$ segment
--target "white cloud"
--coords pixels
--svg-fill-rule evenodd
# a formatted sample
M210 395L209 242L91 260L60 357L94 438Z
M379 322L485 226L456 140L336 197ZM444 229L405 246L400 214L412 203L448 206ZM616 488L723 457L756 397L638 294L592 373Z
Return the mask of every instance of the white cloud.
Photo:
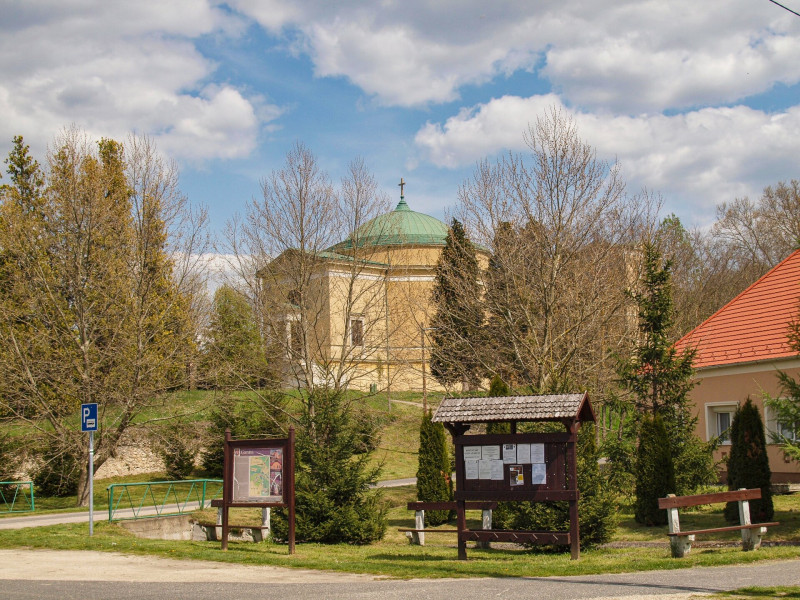
M800 106L778 113L768 113L741 106L727 108L707 108L675 116L618 116L571 111L582 138L597 149L599 157L609 161L619 159L631 190L644 187L664 193L668 208L689 216L699 225L712 219L716 204L744 195L757 196L764 186L796 176L796 158L800 153ZM424 158L441 167L462 167L504 150L525 151L522 131L548 108L554 105L569 113L554 95L525 98L508 96L462 111L442 124L428 123L417 132L416 143Z
M91 135L121 138L130 130L151 135L174 157L194 160L245 156L255 147L263 116L276 116L281 111L228 85L211 84L216 66L198 51L193 40L200 36L235 32L240 24L209 1L177 0L165 3L153 0L132 3L77 1L54 3L15 3L15 8L5 11L0 29L0 114L0 139L5 143L15 134L21 134L40 151L61 127L74 123Z
M735 0L725 4L675 0L671 2L621 0L527 2L468 0L456 2L399 1L330 3L325 0L270 1L240 0L234 6L272 31L295 30L301 33L319 76L344 76L384 104L406 106L455 100L461 88L519 70L537 68L569 104L633 114L727 103L769 90L777 81L791 85L800 80L800 20L776 6L747 0Z

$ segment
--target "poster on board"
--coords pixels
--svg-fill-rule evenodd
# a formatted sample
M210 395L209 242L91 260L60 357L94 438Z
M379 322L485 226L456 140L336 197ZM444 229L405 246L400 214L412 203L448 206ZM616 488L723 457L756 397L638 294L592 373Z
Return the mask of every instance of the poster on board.
M233 481L232 502L273 503L283 503L283 474L284 452L283 447L263 448L235 447L233 451Z

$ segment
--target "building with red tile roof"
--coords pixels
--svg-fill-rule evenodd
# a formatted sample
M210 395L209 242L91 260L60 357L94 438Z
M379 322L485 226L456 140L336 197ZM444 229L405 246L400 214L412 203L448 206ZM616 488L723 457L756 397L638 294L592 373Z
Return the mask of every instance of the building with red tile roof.
M724 439L716 458L721 459L728 454L729 444L725 434L738 404L751 396L764 417L768 436L782 426L763 402L764 393L777 397L781 392L775 373L779 369L797 377L800 373L800 357L789 345L787 336L790 323L798 317L800 306L800 250L793 253L675 344L679 352L690 347L695 349L696 386L691 393L698 418L698 436L707 440L720 435ZM787 461L777 444L770 444L768 450L774 482L800 482L800 468L796 463Z

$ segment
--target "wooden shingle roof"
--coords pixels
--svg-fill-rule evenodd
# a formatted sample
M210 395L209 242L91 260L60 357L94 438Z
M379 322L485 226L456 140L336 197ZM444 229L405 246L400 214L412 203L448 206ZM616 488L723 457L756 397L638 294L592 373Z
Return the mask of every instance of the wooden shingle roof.
M594 421L595 417L587 393L577 394L539 395L472 398L444 398L433 417L433 422L452 423L475 423L517 421L560 421L574 419L581 421Z
M697 348L693 366L699 369L708 367L786 358L798 355L788 344L787 336L789 323L798 316L798 304L800 300L800 250L794 252L718 311L676 343L677 352L681 352L688 347Z

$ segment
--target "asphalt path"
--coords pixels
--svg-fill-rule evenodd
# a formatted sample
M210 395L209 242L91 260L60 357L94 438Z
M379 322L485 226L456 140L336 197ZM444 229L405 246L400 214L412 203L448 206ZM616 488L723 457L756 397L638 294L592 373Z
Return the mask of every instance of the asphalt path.
M16 529L61 524L88 522L89 517L88 509L82 511L72 512L38 514L34 513L22 516L0 518L0 529ZM168 514L178 509L176 505L167 504L161 507L143 507L137 511L140 516L152 516L159 513ZM384 488L398 487L416 484L416 478L406 478L378 482L375 487ZM115 518L126 519L134 516L134 509L118 509L115 513ZM108 509L96 510L93 515L94 522L106 521L108 517ZM195 510L200 506L198 502L188 502L181 505L184 512Z
M674 600L750 586L800 585L800 560L760 562L748 565L681 569L624 574L571 577L540 577L413 580L395 580L356 575L199 561L181 561L151 557L84 551L18 550L0 550L0 598L29 599L117 599L124 600L165 599L217 600L221 597L245 600L320 598L324 599L379 598L389 600L412 598L427 599L487 600L491 598L566 600L587 599L643 599Z

